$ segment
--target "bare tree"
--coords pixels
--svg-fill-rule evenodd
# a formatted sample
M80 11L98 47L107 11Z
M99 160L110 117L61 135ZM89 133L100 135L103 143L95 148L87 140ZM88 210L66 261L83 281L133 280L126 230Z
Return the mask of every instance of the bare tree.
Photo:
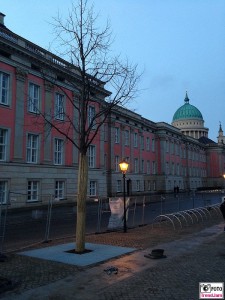
M128 60L122 61L119 56L112 56L111 46L112 42L112 36L109 21L101 31L98 27L98 16L94 14L93 6L88 7L88 0L78 0L73 3L66 20L59 15L55 18L53 24L58 44L63 51L60 55L64 55L74 68L75 72L79 79L75 82L73 78L70 81L70 85L74 87L75 92L75 97L67 96L77 116L76 121L64 111L64 120L60 123L53 122L51 113L42 115L50 128L54 128L63 135L78 149L79 155L79 166L78 179L76 241L76 252L83 252L85 248L86 201L87 193L88 173L87 152L90 145L95 138L100 128L106 121L111 111L127 104L135 95L137 91L137 85L139 78L136 65L129 64ZM90 104L99 107L91 117L88 113L88 108ZM52 75L45 76L51 83L54 76L52 71ZM68 133L74 131L74 136ZM56 114L63 112L53 112Z

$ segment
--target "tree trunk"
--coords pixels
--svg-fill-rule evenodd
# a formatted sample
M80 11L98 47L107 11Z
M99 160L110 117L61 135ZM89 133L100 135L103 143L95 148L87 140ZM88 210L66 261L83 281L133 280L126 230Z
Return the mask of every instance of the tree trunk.
M78 182L78 186L77 205L77 214L76 235L76 252L80 252L80 253L84 252L85 248L85 238L86 216L86 203L87 191L88 173L87 162L87 158L86 154L80 153L79 160Z

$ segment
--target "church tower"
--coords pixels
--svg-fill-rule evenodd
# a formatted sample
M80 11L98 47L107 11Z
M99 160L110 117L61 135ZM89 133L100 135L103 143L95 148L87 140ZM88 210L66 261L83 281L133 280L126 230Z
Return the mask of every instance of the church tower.
M225 137L223 133L221 122L220 121L219 132L218 130L219 136L217 137L218 141L219 146L220 145L224 145L225 143Z

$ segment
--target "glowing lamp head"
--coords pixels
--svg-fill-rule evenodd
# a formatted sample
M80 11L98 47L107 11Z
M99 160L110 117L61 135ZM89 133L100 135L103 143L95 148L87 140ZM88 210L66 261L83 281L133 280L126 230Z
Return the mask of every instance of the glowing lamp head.
M123 161L119 163L119 165L120 169L123 174L127 174L126 173L128 169L129 165L124 159Z

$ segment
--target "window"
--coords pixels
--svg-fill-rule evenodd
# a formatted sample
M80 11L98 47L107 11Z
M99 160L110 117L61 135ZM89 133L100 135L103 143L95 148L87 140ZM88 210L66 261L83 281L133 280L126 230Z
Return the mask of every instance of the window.
M140 138L141 149L144 150L144 137L142 135Z
M115 171L118 172L119 170L119 156L115 156Z
M96 196L97 192L96 189L97 185L96 181L90 181L89 186L89 195L92 196Z
M138 164L138 160L136 157L134 160L134 172L137 173L139 172Z
M172 162L172 166L171 173L173 175L175 175L175 167L174 162Z
M169 175L169 162L166 162L166 167L165 174L168 175Z
M146 150L149 151L150 151L150 139L148 136L146 139Z
M38 196L39 182L37 181L28 181L28 186L27 193L28 193L27 197L27 201L31 202L34 201L38 201Z
M129 131L127 130L126 129L124 134L125 136L125 146L128 146L129 144Z
M156 174L156 162L154 160L152 163L152 174Z
M186 158L186 149L184 147L183 152L183 158Z
M64 95L57 93L56 92L55 99L55 119L60 120L64 120Z
M9 75L5 73L1 72L0 73L0 104L7 105L9 104Z
M58 199L63 199L65 194L65 182L63 181L56 181L55 184L55 198Z
M177 172L176 172L179 177L180 174L180 166L178 162L177 167Z
M144 173L144 160L141 160L141 172Z
M140 191L140 180L136 180L136 191Z
M169 142L170 141L166 140L166 152L169 153Z
M117 192L121 192L122 190L122 181L121 180L117 180L117 187L116 188Z
M118 127L115 127L115 143L119 143L120 141L120 131Z
M62 165L63 163L63 145L64 141L61 139L55 138L54 143L54 164L58 165Z
M134 147L138 147L138 135L135 131L134 136Z
M175 142L171 141L171 154L174 154L174 143Z
M88 149L88 166L91 168L95 168L96 154L96 147L94 145L90 145Z
M8 134L7 130L3 129L0 129L0 161L4 161L6 160L7 144L7 132Z
M95 127L95 121L94 119L96 114L95 109L95 107L93 106L89 106L88 109L88 123L89 127L91 124L91 127Z
M147 164L147 174L150 174L150 161L148 159Z
M29 85L29 92L28 107L28 111L34 113L39 113L40 109L40 87L38 85L31 83Z
M155 139L152 139L152 150L154 153L155 149Z
M28 134L27 139L27 149L26 147L27 152L26 157L27 155L27 162L30 163L37 163L38 155L38 135Z
M7 201L6 202L7 198L7 181L0 181L0 205L3 204L5 204Z

